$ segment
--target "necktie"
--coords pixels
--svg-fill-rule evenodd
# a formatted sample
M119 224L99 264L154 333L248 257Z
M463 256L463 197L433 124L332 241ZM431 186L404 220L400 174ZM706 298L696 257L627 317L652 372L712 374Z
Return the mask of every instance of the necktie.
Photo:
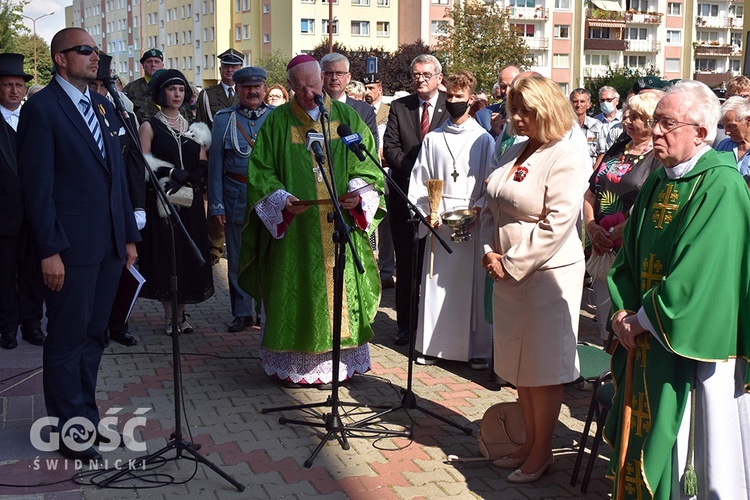
M233 88L232 87L228 87L227 89L227 93L229 101L231 102L232 99L234 94L233 92Z
M429 131L429 127L430 123L428 107L429 108L431 103L427 102L423 102L423 108L421 118L421 136L423 140Z
M83 112L85 120L98 146L103 157L106 157L104 146L103 139L98 121L92 108L89 99L84 95L79 102L80 108Z

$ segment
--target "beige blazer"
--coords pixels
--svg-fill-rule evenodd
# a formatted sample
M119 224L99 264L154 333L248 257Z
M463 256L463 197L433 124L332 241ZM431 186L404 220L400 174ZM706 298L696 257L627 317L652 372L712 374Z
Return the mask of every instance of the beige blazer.
M522 164L529 171L522 181L515 180L513 164L527 146L527 142L515 144L501 158L499 166L489 177L486 195L486 207L481 216L484 253L497 252L503 255L502 261L506 271L517 281L521 281L536 270L554 268L573 264L585 258L577 228L584 193L587 188L590 173L580 161L580 153L570 139L564 139L543 145Z

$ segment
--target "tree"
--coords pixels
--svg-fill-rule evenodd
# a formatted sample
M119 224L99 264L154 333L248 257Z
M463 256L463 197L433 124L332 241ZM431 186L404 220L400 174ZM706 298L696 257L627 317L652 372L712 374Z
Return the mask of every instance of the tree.
M36 34L37 52L37 82L42 85L48 84L52 78L52 68L53 66L49 47L42 37ZM23 34L15 37L15 51L24 55L24 70L27 74L34 75L34 35L28 34Z
M483 90L489 92L496 81L499 70L508 65L527 66L531 65L528 59L529 50L522 35L508 23L509 13L494 2L486 2L478 0L467 0L446 10L445 18L449 20L441 26L437 44L437 58L443 62L445 75L460 70L472 71L477 80L477 91Z
M389 62L385 74L381 69L381 77L383 82L384 90L394 94L397 91L403 91L412 92L413 88L410 65L413 59L422 54L426 54L435 55L434 51L419 38L416 42L408 44L401 44L393 55Z
M595 115L600 112L598 99L599 95L598 92L601 87L608 86L615 88L620 96L620 103L624 102L633 85L637 79L646 76L660 76L660 71L652 65L644 69L615 66L609 66L604 75L596 77L586 77L584 87L591 93L593 106L590 112Z
M267 82L268 86L276 84L287 86L286 69L289 59L282 50L278 49L261 56L256 63L257 66L266 70L267 76Z
M16 48L15 40L18 32L27 32L28 28L23 24L21 15L24 7L28 4L30 0L21 0L17 1L11 0L0 0L0 53L15 52Z

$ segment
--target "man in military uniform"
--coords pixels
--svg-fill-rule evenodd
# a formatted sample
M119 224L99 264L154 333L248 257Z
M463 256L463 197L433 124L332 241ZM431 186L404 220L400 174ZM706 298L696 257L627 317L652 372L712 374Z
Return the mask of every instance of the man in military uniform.
M228 107L237 105L239 101L236 95L232 77L235 72L240 69L244 61L244 54L234 49L230 48L218 56L220 63L220 71L221 81L215 85L206 88L201 91L197 101L196 120L205 123L211 128L217 112Z
M240 102L235 92L234 83L232 78L234 73L239 70L244 62L244 54L231 48L219 55L221 81L215 85L206 88L201 91L197 100L196 121L206 123L211 129L216 113L231 106L236 106ZM218 224L215 218L208 217L208 233L212 265L218 264L223 251L225 239L223 226Z
M138 111L151 103L151 95L149 87L149 83L152 76L156 71L164 67L163 54L160 50L154 48L144 52L140 60L143 70L144 76L130 83L123 88L123 93L133 102L134 108L134 112L138 117ZM144 121L139 117L140 122Z
M238 284L239 255L241 240L241 232L246 210L248 161L259 129L272 108L262 102L266 91L266 71L257 67L247 67L234 72L233 77L239 104L219 111L214 118L211 153L209 159L208 186L208 216L225 230L231 307L234 318L229 327L229 332L239 332L254 324L252 315L254 310L258 313L257 324L260 325L260 303L256 306L253 300Z

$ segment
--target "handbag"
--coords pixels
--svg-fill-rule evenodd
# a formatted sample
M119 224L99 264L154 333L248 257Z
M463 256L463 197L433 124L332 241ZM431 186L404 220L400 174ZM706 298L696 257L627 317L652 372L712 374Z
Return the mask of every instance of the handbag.
M590 276L605 283L610 270L616 257L616 252L610 251L598 256L596 253L592 252L589 258L586 262L586 270Z
M190 207L193 203L193 188L189 185L185 185L175 192L167 195L170 202L177 207ZM167 212L161 200L157 199L157 206L160 219L167 217ZM167 177L160 180L163 188L168 181Z
M498 403L487 409L481 420L478 438L479 451L484 458L489 461L495 460L513 453L519 449L525 441L526 436L524 419L520 401Z

